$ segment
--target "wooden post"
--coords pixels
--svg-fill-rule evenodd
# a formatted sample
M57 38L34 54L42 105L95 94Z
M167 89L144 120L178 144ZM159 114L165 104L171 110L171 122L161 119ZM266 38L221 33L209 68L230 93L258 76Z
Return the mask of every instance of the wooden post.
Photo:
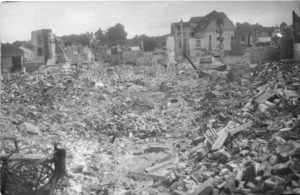
M181 59L182 59L182 55L184 51L184 47L183 49L184 45L184 42L183 44L184 39L183 32L183 22L181 18L180 25L180 33L181 37L180 35L181 46L180 44L181 47L180 52L181 50L180 55L181 53L180 58Z
M218 17L217 23L219 30L219 43L220 57L220 61L223 62L224 58L223 43L223 34L222 25L224 25L224 22L222 17L219 13L219 19Z
M3 77L2 76L2 71L1 58L1 52L2 54L1 49L1 33L0 36L0 81L1 81ZM1 86L0 85L0 87L1 87Z

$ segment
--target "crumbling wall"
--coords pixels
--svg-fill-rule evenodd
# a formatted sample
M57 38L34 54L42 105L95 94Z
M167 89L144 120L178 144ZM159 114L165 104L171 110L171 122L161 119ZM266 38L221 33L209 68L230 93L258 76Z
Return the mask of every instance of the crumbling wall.
M72 64L74 64L86 62L91 61L91 60L93 57L91 50L87 47L83 47L82 45L73 45L71 46L65 47L64 50L65 53L70 60Z
M65 54L64 56L64 52L62 48L57 44L55 44L55 49L57 58L56 56L56 63L65 63L67 60Z
M49 42L50 40L49 41L51 30L49 29L40 29L42 30L33 31L32 34L32 43L34 47L34 62L37 63L47 63L47 60L51 58L51 53L50 55L51 50Z
M230 53L232 55L243 55L245 52L247 48L247 44L245 43L241 43L241 41L239 37L234 37L236 38L232 39L231 44L231 51L226 53Z
M32 72L39 70L37 69L41 68L39 67L45 63L36 63L32 62L28 62L26 63L25 64L25 69L26 73L34 73Z
M295 60L300 61L300 43L294 43L294 56Z
M0 42L0 82L2 79L2 72L1 59L1 40Z
M283 36L280 40L280 58L283 59L292 59L294 54L293 47L294 47L293 43L294 44L292 36L292 32L290 28L283 28L281 29Z
M300 18L293 10L293 29L294 45L294 58L298 61L300 61ZM300 3L299 6L300 8Z
M278 61L280 58L280 49L277 47L249 47L251 48L247 48L244 55L243 54L243 58L246 62L251 64L260 63L272 61Z

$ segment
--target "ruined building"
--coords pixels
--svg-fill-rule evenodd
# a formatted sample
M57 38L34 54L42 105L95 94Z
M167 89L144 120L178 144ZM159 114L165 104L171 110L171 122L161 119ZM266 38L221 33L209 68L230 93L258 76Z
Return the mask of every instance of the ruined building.
M231 50L231 40L233 39L235 27L232 21L222 12L212 11L212 12L203 17L193 17L187 22L179 21L181 22L173 23L171 25L171 34L174 40L174 48L177 59L184 51L192 57L198 57L205 51L210 54L215 54L219 48L220 45L219 40L221 37L223 44L223 50Z
M298 61L300 61L300 17L296 14L297 13L293 11L292 15L293 17L293 26L294 46L293 50L294 48L294 58ZM300 3L299 5L299 14L300 12Z
M59 63L63 63L66 61L64 55L62 48L59 46L60 40L52 31L51 29L40 29L42 30L33 31L32 34L31 40L33 47L34 54L33 61L34 63L51 65Z
M14 73L23 72L23 56L24 54L22 50L16 47L11 44L1 44L1 50L0 48L1 58L1 75L0 77L2 77L5 79L10 79L13 72Z
M33 31L32 34L32 43L34 47L34 61L38 63L42 63L47 64L48 59L51 59L55 57L55 55L53 55L53 46L55 51L55 41L54 43L52 39L51 41L52 36L52 32L51 29L40 29L42 30Z
M24 62L29 62L33 61L34 57L33 46L29 44L25 44L19 47L19 49L21 49L24 53Z

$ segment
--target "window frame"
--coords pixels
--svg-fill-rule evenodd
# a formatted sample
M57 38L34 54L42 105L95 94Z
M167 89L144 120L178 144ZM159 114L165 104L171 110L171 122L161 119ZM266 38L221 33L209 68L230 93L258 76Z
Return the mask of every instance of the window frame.
M197 48L201 48L201 39L196 39L195 42L195 47ZM199 44L199 45L198 46L198 44Z

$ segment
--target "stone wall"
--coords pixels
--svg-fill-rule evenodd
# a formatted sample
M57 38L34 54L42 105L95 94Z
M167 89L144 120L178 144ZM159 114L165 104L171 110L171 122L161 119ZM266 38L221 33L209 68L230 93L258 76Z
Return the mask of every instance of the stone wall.
M267 62L272 61L276 61L280 59L280 49L277 47L249 47L251 48L247 48L245 54L243 55L243 59L249 63L252 64Z
M294 56L295 60L300 61L300 43L294 43Z

